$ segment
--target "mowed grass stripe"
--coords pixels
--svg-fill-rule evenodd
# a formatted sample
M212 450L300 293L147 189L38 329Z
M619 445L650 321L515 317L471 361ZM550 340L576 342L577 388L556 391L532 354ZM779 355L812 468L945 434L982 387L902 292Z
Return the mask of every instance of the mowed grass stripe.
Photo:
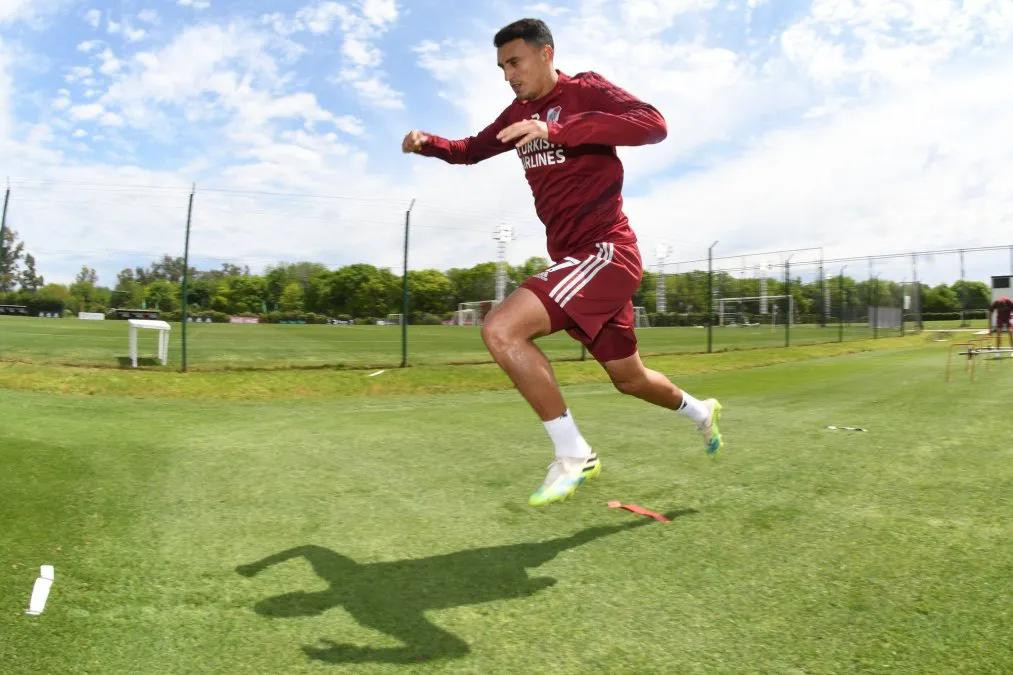
M307 656L374 656L381 661L343 664L348 673L402 671L401 657L428 672L513 672L522 664L551 664L554 671L699 672L1000 672L1013 656L1008 642L996 639L1008 624L1010 450L982 439L1004 437L1013 375L1008 363L995 364L975 383L962 376L943 386L939 350L907 348L681 376L678 381L698 396L718 395L726 405L727 454L709 462L691 426L675 414L617 395L603 382L568 385L566 396L585 434L604 458L603 476L554 509L531 510L524 503L551 454L540 426L514 392L509 390L261 401L142 399L0 391L0 405L16 412L0 432L6 471L0 479L4 523L0 580L6 602L0 658L17 672L313 672L331 664ZM342 555L348 562L316 614L291 618L263 616L254 607L279 594L329 588L304 559L287 561L246 580L234 566L306 544ZM549 555L552 540L637 519L603 507L609 498L685 513L669 524L603 534ZM35 621L17 614L42 560L57 564L51 608ZM421 639L408 647L376 626L393 626ZM418 616L453 638L426 642ZM828 431L827 424L864 426L866 433ZM319 639L358 646L340 651Z
M188 324L188 366L195 370L217 370L233 368L383 367L401 364L401 329L397 326L376 326ZM126 322L0 317L0 361L12 361L112 368L125 367L128 354ZM476 327L436 326L408 326L409 363L416 365L487 362L491 361ZM707 334L702 327L647 328L638 331L641 352L646 355L707 351ZM775 347L785 344L785 327L755 326L751 327L715 327L713 341L714 350ZM168 366L160 366L151 358L155 351L154 331L139 331L139 351L144 368L175 370L181 366L181 325L172 323ZM538 344L552 360L571 360L581 358L580 345L563 332L539 339ZM790 329L793 345L837 342L840 337L836 326L797 325ZM872 331L863 324L847 325L842 339L850 341L872 337ZM896 335L896 331L881 331L883 336Z

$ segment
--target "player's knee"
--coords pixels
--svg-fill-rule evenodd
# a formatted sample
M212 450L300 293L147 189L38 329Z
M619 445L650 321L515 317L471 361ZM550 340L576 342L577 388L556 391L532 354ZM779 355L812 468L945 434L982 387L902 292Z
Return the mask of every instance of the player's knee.
M493 318L483 324L481 332L482 338L488 349L494 354L508 348L513 340L513 332L507 322Z
M634 396L638 396L642 393L647 382L645 378L611 378L616 389L622 394Z

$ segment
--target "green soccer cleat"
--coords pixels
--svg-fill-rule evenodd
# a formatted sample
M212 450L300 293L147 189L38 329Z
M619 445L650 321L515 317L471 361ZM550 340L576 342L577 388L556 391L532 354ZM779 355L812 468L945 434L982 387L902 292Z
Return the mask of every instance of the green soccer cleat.
M698 425L697 428L703 435L705 443L705 448L708 455L713 457L717 455L724 445L719 428L719 422L722 411L722 405L715 399L711 398L703 401L702 403L710 408L711 413L708 419Z
M529 506L543 506L551 503L565 500L575 492L578 487L586 481L598 476L601 471L601 463L596 454L592 454L589 458L556 458L549 466L549 470L544 483L529 497Z

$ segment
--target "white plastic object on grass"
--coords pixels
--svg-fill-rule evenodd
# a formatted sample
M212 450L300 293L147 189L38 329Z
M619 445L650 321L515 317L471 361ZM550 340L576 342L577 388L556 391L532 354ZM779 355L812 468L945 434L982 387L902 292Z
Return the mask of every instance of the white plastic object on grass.
M842 426L828 425L826 428L830 430L843 430L864 432L867 431L865 428L848 426Z
M25 613L32 616L40 615L44 610L50 590L55 579L55 573L54 566L45 564L40 566L39 576L36 580L31 595L29 606Z
M369 377L374 377L379 375L385 372L385 370L379 370L375 372L368 375L366 376Z

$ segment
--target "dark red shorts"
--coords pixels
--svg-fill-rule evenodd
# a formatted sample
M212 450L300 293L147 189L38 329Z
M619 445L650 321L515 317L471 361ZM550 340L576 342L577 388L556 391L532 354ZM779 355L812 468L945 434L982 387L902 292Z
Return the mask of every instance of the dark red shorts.
M642 261L636 244L623 244L603 242L573 253L544 271L527 279L522 285L536 294L548 311L551 321L551 332L565 330L573 337L583 343L599 363L630 357L638 349L634 328L634 312L631 299L642 278Z

